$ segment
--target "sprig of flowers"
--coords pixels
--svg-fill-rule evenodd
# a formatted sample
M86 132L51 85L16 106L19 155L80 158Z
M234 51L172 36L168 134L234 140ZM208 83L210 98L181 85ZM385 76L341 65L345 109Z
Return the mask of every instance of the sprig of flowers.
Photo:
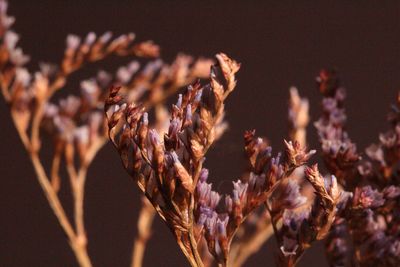
M126 103L124 93L118 88L111 89L105 108L108 120L110 138L119 152L124 166L153 205L174 235L181 249L192 266L204 266L198 247L205 239L209 250L219 264L228 265L230 245L237 230L249 214L267 202L271 214L278 214L283 208L292 209L302 204L304 200L291 193L299 190L288 178L294 170L305 163L315 151L307 152L296 142L285 142L287 149L286 158L281 162L280 155L272 157L271 150L261 138L256 138L253 130L245 133L245 147L252 169L248 179L240 179L233 183L233 193L224 197L212 190L212 186L207 180L209 172L203 166L204 156L215 139L225 127L223 122L224 110L224 101L236 86L235 75L240 65L223 54L217 54L218 64L211 69L209 84L202 86L198 83L189 86L184 94L179 96L177 103L172 106L169 129L162 139L156 130L149 128L149 117L143 105L136 103Z
M335 71L322 71L317 79L319 89L324 96L323 103L324 115L316 124L320 137L325 160L328 170L338 176L341 186L350 192L343 192L341 199L337 205L338 215L328 236L326 246L328 259L332 266L342 266L348 264L356 266L397 266L400 262L400 252L397 248L400 240L396 232L399 226L398 218L400 189L397 180L398 174L397 163L399 159L396 145L398 138L397 129L398 125L396 105L388 117L393 128L386 133L380 135L380 144L372 145L366 149L366 153L369 158L361 158L361 154L357 152L354 144L350 140L344 129L344 124L346 116L343 109L344 91L339 85L339 81Z
M107 128L102 111L104 107L105 91L114 83L120 84L133 101L144 100L149 109L156 106L156 116L163 117L164 110L160 105L172 94L198 77L203 77L208 74L208 69L212 62L206 59L195 60L189 56L179 54L173 64L166 64L159 59L159 47L150 41L134 42L134 34L122 35L114 39L110 31L98 37L92 32L82 39L74 35L69 35L66 40L66 47L61 64L40 64L40 69L32 73L25 66L29 59L17 45L20 36L10 29L15 19L7 15L8 2L4 0L0 0L0 87L5 100L9 104L12 117L20 137L30 157L40 184L50 205L66 235L78 261L81 266L92 266L87 251L87 238L84 220L84 191L88 168L98 152L108 140ZM81 95L70 95L57 101L53 97L56 92L64 88L71 73L77 71L89 63L97 62L111 56L126 56L146 59L147 63L142 67L138 61L133 61L126 66L120 67L114 75L100 70L96 77L81 81ZM60 173L64 166L67 171L74 204L73 223L70 221L58 196L61 183ZM50 170L46 170L40 156L44 133L53 140L53 157ZM154 127L162 128L161 118ZM145 243L141 242L142 254ZM139 257L141 253L133 253Z

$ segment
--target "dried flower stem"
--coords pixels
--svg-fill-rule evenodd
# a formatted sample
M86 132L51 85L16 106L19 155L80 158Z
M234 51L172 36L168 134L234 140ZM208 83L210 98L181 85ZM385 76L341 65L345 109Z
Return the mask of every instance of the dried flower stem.
M88 267L92 266L90 259L87 252L86 245L86 241L82 242L83 239L76 233L68 219L62 206L60 202L56 192L49 181L49 179L47 176L39 158L38 154L32 153L30 156L32 162L40 185L50 205L60 224L67 236L69 240L70 245L75 255L80 266L84 267Z
M57 195L57 192L50 182L50 180L47 176L39 156L39 147L40 141L39 132L39 128L42 112L37 112L34 116L32 128L32 133L31 138L28 137L26 132L22 129L18 122L18 117L12 116L19 135L25 147L29 153L31 161L33 165L40 185L52 209L69 240L70 245L76 256L77 260L82 267L88 267L92 266L86 247L86 236L83 225L83 188L86 175L86 171L82 170L79 180L80 181L79 186L73 186L75 199L75 214L76 224L78 231L75 232L67 216Z
M256 253L261 247L271 236L274 233L268 213L263 211L262 213L251 213L239 230L232 245L230 254L232 266L239 267L252 255ZM307 142L306 139L306 128L309 122L309 107L308 100L300 97L297 88L291 86L290 91L289 106L288 110L289 132L289 140L295 140L299 143L301 147L305 147ZM293 178L299 180L304 177L303 172L292 173ZM255 228L255 230L249 231L245 228ZM249 224L254 224L256 221L256 226Z
M211 82L203 87L198 83L189 86L185 94L180 96L176 105L172 107L170 126L167 134L164 134L164 140L160 141L160 133L148 127L148 116L143 106L135 104L127 105L120 93L120 88L112 89L106 103L105 110L108 118L110 138L120 153L123 164L128 171L137 181L140 188L150 200L157 211L174 235L178 244L192 266L204 266L198 248L199 232L197 228L196 218L197 206L194 192L201 175L205 153L226 127L223 123L224 109L223 102L235 86L235 74L239 68L238 64L223 54L217 54L218 66L214 66L211 71ZM191 157L184 159L183 155ZM119 126L123 124L123 129Z
M273 233L273 229L269 218L264 218L268 216L260 216L258 215L253 217L257 220L255 229L253 233L248 233L243 229L242 237L239 240L239 242L236 242L232 245L230 253L231 257L232 267L239 267L243 265L247 260L251 256L260 250L263 244L270 238ZM252 220L253 214L257 213L252 213L247 220Z
M142 197L142 206L140 211L138 220L137 225L137 230L138 232L134 242L132 257L131 267L141 267L143 264L143 258L146 246L149 239L151 235L152 223L154 218L155 212L154 208L148 200L144 197Z
M65 87L69 75L88 63L100 61L111 55L121 56L158 57L159 47L150 41L133 44L134 34L122 35L113 40L110 31L97 38L94 32L88 34L83 43L78 36L71 35L67 36L67 45L62 62L58 67L48 64L42 65L40 71L35 72L33 81L30 73L24 66L29 59L16 44L20 37L9 28L15 20L7 15L7 1L0 0L0 81L1 91L10 108L13 120L25 148L29 154L41 186L59 222L66 234L80 266L89 267L91 263L86 249L87 241L84 219L84 196L88 167L97 153L108 140L106 126L101 121L104 117L97 111L104 103L104 95L102 91L112 82L117 82L124 86L127 91L132 91L136 96L135 100L145 98L145 91L150 92L150 99L145 103L149 109L154 105L159 104L181 87L193 81L194 77L202 77L212 63L206 59L193 60L191 56L179 55L172 65L163 64L161 60L150 62L141 70L138 62L133 62L126 67L120 67L114 77L101 71L96 79L86 80L81 83L82 91L81 98L71 95L56 105L50 102L55 92ZM69 178L73 199L73 226L66 215L57 194L61 184L59 173L63 157ZM41 132L42 128L50 133L55 142L53 159L51 163L50 180L46 173L40 158L41 142ZM76 156L79 156L79 166L76 167Z

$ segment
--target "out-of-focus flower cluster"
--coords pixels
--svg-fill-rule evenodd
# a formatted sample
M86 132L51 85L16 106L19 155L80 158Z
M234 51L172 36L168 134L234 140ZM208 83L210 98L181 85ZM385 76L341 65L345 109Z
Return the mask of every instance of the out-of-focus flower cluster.
M19 35L10 29L15 20L7 14L8 1L0 0L0 83L2 95L10 107L11 114L19 135L31 159L41 186L70 243L80 265L90 267L91 263L86 250L87 238L85 233L83 208L85 182L88 168L97 153L108 140L107 124L104 118L104 101L112 84L118 84L130 101L143 102L147 109L155 108L157 119L155 127L161 130L166 113L163 102L182 87L192 83L195 79L207 77L213 61L201 58L196 60L191 56L179 54L171 64L163 62L159 57L159 47L151 41L137 42L133 33L113 37L111 31L98 36L92 31L83 38L75 35L68 35L66 39L66 47L60 64L41 63L37 71L29 71L26 65L30 58L18 47ZM118 56L137 58L128 64L117 69L114 74L100 69L95 77L80 82L80 94L70 94L63 98L55 97L55 93L67 87L70 74L79 70L89 63L98 62L110 56ZM57 194L61 184L60 172L65 168L70 182L74 206L74 226L70 221ZM53 156L49 170L45 169L40 154L44 135L49 136L53 142L52 150Z
M336 175L342 188L346 190L338 206L338 215L327 240L327 256L332 266L342 266L349 264L356 266L398 266L400 262L399 212L400 190L398 176L398 163L400 159L399 149L400 139L398 107L394 106L388 117L392 127L389 131L379 136L380 144L374 144L366 149L367 157L362 157L349 137L345 129L346 116L343 105L346 96L335 71L323 70L317 78L318 87L324 98L322 102L323 115L316 124L322 146L322 151L328 171Z
M110 31L98 36L91 31L84 39L74 35L69 35L66 40L66 47L63 60L60 65L45 63L40 63L40 69L32 74L25 66L29 59L17 45L20 36L9 29L15 20L7 15L7 1L0 1L0 33L2 38L0 64L3 95L9 103L19 131L34 133L39 138L38 125L55 139L55 154L65 153L66 159L72 162L76 150L83 164L87 164L94 155L90 151L93 144L104 143L107 138L104 121L103 108L107 89L113 84L118 84L128 92L131 101L146 101L146 105L150 107L162 102L180 88L190 83L196 78L202 78L208 76L208 69L212 62L206 59L195 60L191 57L186 55L178 55L175 61L170 65L157 58L159 54L159 47L150 41L134 43L135 35L131 34L121 35L115 38ZM151 59L143 66L135 60L117 70L115 74L111 74L105 71L99 71L96 77L80 82L81 95L70 95L55 102L51 99L54 93L65 86L69 74L77 70L87 63L99 61L110 55L143 57ZM40 147L40 140L36 140L27 143L30 150L38 151ZM59 182L53 184L58 187Z
M207 152L226 130L224 102L236 86L236 75L241 65L222 53L216 55L216 62L206 59L196 59L180 53L170 65L159 59L159 47L150 41L136 42L132 33L114 37L109 31L99 36L92 32L83 38L73 35L67 36L64 56L59 65L43 63L35 73L26 68L29 58L18 45L19 35L11 30L15 18L7 15L8 1L0 0L0 86L21 139L31 159L40 183L52 208L68 238L80 266L91 267L86 247L87 241L83 215L84 187L88 166L109 137L118 151L124 166L151 204L144 202L138 225L139 234L135 241L133 266L141 266L145 242L149 238L154 212L152 206L169 228L191 266L211 266L212 258L221 266L239 266L272 235L277 240L276 261L278 266L295 266L308 248L317 240L325 240L327 258L331 266L400 266L400 189L399 185L400 137L400 95L388 116L391 128L379 137L379 142L368 147L364 153L359 151L346 130L345 93L335 70L322 70L317 77L317 86L322 96L322 115L315 123L327 172L323 177L317 165L307 166L310 158L316 151L306 149L309 101L300 97L296 88L290 88L289 115L289 141L284 141L286 152L274 154L266 139L255 136L255 129L244 133L244 147L248 168L232 185L231 193L224 195L214 190L209 178L209 171L204 165ZM80 94L55 99L54 94L67 86L68 76L87 64L102 60L110 56L130 56L139 58L111 73L101 70L96 76L80 82ZM60 169L65 167L70 180L74 201L73 225L66 214L57 194L60 187ZM46 171L40 157L44 132L54 141L53 156L50 170ZM161 103L185 86L188 86L168 111ZM150 119L154 107L155 121Z

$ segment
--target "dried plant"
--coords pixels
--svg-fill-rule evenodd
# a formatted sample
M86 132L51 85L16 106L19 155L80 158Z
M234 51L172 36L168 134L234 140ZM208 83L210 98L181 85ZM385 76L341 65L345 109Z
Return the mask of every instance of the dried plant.
M398 228L398 200L400 190L397 185L397 164L400 153L396 150L399 114L400 108L396 108L389 117L394 129L380 137L381 144L368 147L367 153L371 160L362 160L344 128L345 116L343 105L345 95L334 72L322 71L317 80L320 91L324 96L322 117L315 123L321 140L323 158L330 173L324 178L316 166L301 168L315 151L306 152L305 128L308 122L308 102L298 96L297 90L292 87L289 109L290 137L296 141L285 142L287 151L283 159L279 154L273 158L266 139L255 137L255 131L246 131L244 139L249 169L233 186L233 193L224 197L212 190L211 184L207 183L208 170L203 167L204 156L212 143L223 117L223 102L235 85L234 75L239 65L224 54L217 54L218 64L211 69L210 83L202 86L198 83L191 85L172 107L168 132L163 134L148 128L149 119L143 104L128 102L118 87L111 90L106 109L111 138L120 154L124 165L173 233L183 252L192 266L204 266L201 250L204 240L217 263L223 266L239 266L266 241L273 231L278 244L276 261L279 266L295 266L305 251L317 240L326 240L328 258L333 266L342 266L348 263L357 266L376 266L383 263L388 266L396 266L398 262L398 238L395 233ZM313 196L306 189L310 184L313 189ZM304 176L309 184L301 181ZM386 255L384 260L379 255Z
M345 129L346 116L344 108L344 101L346 96L344 88L340 86L340 82L334 70L323 70L317 78L318 87L324 97L322 103L323 115L316 124L322 146L322 153L328 170L337 176L339 182L346 192L342 202L338 208L340 216L338 216L326 242L327 256L332 266L342 266L347 263L356 266L399 266L400 262L399 211L399 202L400 192L398 175L399 171L398 164L400 157L399 149L400 139L399 109L400 103L398 98L398 103L388 115L388 119L391 124L391 130L379 136L380 144L373 144L366 149L367 157L363 158L356 148Z
M264 243L270 238L273 233L270 217L267 211L263 205L259 210L250 214L247 219L238 230L231 246L231 250L230 254L232 266L241 266L250 256L259 251ZM306 130L309 120L309 109L308 100L300 97L297 88L291 86L290 93L288 114L289 128L289 139L297 141L301 147L305 147L307 142L306 139ZM303 168L300 167L291 174L291 179L296 180L301 183L304 176ZM252 171L252 165L249 161L249 168L243 177L248 177Z
M159 47L150 41L134 42L134 34L122 35L113 39L109 32L98 37L92 32L83 39L74 35L68 35L64 55L60 64L40 64L40 69L34 72L25 68L29 58L17 44L20 37L10 29L15 19L7 15L7 1L0 0L0 86L19 136L32 162L39 183L66 236L80 266L93 266L87 251L87 237L84 220L84 208L85 184L89 167L99 151L110 139L118 152L124 167L143 193L132 254L132 267L142 267L145 248L152 232L152 224L156 214L164 221L191 266L241 266L273 236L278 244L274 252L277 266L295 267L306 250L319 240L324 240L326 256L331 266L400 266L400 189L399 185L400 139L400 96L388 116L390 130L379 136L379 141L360 153L346 130L345 93L335 70L322 70L317 77L317 86L322 96L322 114L315 124L321 146L321 154L326 170L320 171L317 164L309 165L308 161L317 150L307 150L307 133L309 102L300 96L296 88L290 88L288 121L289 125L288 141L284 140L285 152L273 154L268 139L256 136L255 129L244 132L244 152L248 167L232 183L232 193L223 195L214 190L208 179L209 171L204 165L207 152L226 130L225 104L236 87L236 75L241 65L223 53L216 54L216 60L197 59L181 54L170 65L159 59ZM90 63L100 61L111 56L138 57L144 65L137 60L117 69L114 75L100 70L96 77L80 82L81 93L58 99L54 93L67 89L69 76ZM61 173L65 168L74 204L72 218L67 216L58 194L61 186ZM46 135L51 140L52 158L48 170L42 153ZM176 94L180 89L184 90L169 110L163 104L167 98Z
M204 238L210 252L218 263L224 266L228 265L230 245L237 230L250 213L266 203L274 225L281 216L280 211L286 209L291 210L303 204L303 198L298 198L298 186L290 177L293 171L304 164L315 151L307 152L296 142L285 142L287 149L284 159L279 155L272 157L271 149L263 139L255 137L255 131L248 131L245 135L245 147L251 167L250 176L233 183L233 193L224 197L212 190L212 185L207 182L208 170L203 167L205 153L223 130L224 102L236 85L235 75L240 65L223 54L216 55L218 62L211 70L209 83L203 86L198 82L187 88L185 94L179 96L177 103L172 106L169 129L163 136L154 129L149 129L149 119L145 107L138 103L129 103L119 88L113 88L105 105L111 139L119 152L124 166L165 222L175 237L182 251L192 266L204 266L198 247ZM327 231L325 223L318 234L322 235ZM324 201L328 193L320 197Z
M83 41L77 36L71 34L67 37L64 57L59 65L51 64L40 64L40 70L31 73L25 66L29 59L17 45L19 36L10 29L15 19L7 15L8 2L1 0L0 5L0 83L3 96L9 106L15 126L34 167L39 182L51 207L66 235L80 266L92 266L87 251L87 238L84 221L84 200L85 184L88 169L95 156L108 140L106 126L103 113L104 99L111 84L118 83L128 92L131 100L144 100L147 108L157 106L156 113L159 118L155 127L163 127L164 109L160 105L167 98L183 86L193 82L194 78L203 77L212 63L206 59L193 60L191 56L179 55L171 65L163 63L159 58L159 47L150 41L134 43L134 34L122 35L113 39L110 31L98 37L93 32L89 33ZM148 63L142 68L137 60L117 69L115 76L101 70L96 77L81 82L81 92L80 96L70 95L54 103L54 94L65 88L69 75L90 63L100 61L109 56L119 56L143 58L149 58ZM74 203L73 224L69 219L58 196L61 184L60 171L64 166L67 171ZM46 170L40 155L44 134L48 135L52 141L53 156L50 170ZM140 264L146 242L142 238L142 242L135 242L134 262ZM143 227L143 216L148 216L147 221L152 220L152 215L144 211L149 210L144 204L139 227ZM149 227L139 230L141 235L149 235Z

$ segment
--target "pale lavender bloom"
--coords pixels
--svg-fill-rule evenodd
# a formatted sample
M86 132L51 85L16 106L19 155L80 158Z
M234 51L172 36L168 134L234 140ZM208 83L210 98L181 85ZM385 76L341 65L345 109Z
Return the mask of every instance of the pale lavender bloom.
M179 93L178 98L176 105L178 108L181 108L182 104L182 94L180 94Z
M119 36L112 42L118 43L123 42L127 39L129 34L123 34Z
M215 209L219 203L221 197L217 192L213 191L211 191L210 196L209 202L209 206L213 209Z
M144 112L142 117L142 121L143 125L147 125L146 126L149 124L148 113L147 112Z
M6 29L7 29L14 23L15 19L14 17L11 17L7 15L8 6L8 2L4 0L1 0L0 3L0 22L2 26Z
M246 183L244 183L240 180L239 180L236 182L233 181L234 190L236 190L238 194L240 201L242 201L247 198L247 192L248 184Z
M200 214L203 214L207 216L207 218L212 217L214 215L215 211L209 207L207 206L200 206L199 208Z
M44 108L44 116L48 118L52 118L58 114L59 110L58 106L54 104L50 103L46 103L45 107Z
M333 98L324 98L322 101L322 105L323 111L327 112L331 112L337 109L337 101Z
M89 142L89 127L87 126L83 126L76 128L74 131L74 137L77 142L81 144L88 144Z
M332 187L337 187L337 180L335 176L333 175L328 175L324 177L324 186L326 189L328 193L332 194Z
M18 66L21 66L27 63L30 59L30 57L24 54L21 48L16 48L15 50L11 50L10 53L10 61L14 64Z
M257 175L251 172L249 178L249 183L248 181L249 186L249 190L256 193L261 192L261 190L262 190L266 180L265 175L266 174L258 175Z
M212 185L205 182L199 182L196 187L197 188L198 198L198 204L199 202L200 206L204 206L208 205L210 198L211 191L211 187Z
M0 0L0 14L3 15L7 13L8 7L8 2L5 0Z
M112 32L108 31L109 32L106 32L102 35L99 37L100 42L104 44L108 42L112 37Z
M289 229L294 232L297 232L300 228L300 227L304 220L305 220L309 217L310 211L309 209L298 211L290 210L286 209L283 213L282 218L283 225L285 225Z
M117 71L116 77L117 75L117 80L123 84L127 84L131 79L132 76L128 69L125 67L120 67Z
M385 201L383 197L383 194L378 191L379 190L373 189L370 185L360 188L356 188L353 201L356 205L360 205L364 208L375 208L383 205Z
M341 191L339 200L337 206L338 210L341 210L345 208L348 202L352 199L353 195L353 193L352 192L348 192L343 190L344 191Z
M303 205L307 200L307 198L301 195L299 186L296 181L290 179L288 182L281 182L275 189L272 193L270 201L271 201L271 209L274 211L285 209L294 209Z
M158 133L155 129L150 129L149 131L149 135L150 141L154 147L160 144L160 139ZM174 150L173 152L172 150L171 155L174 161L175 162L179 161L177 154L176 154Z
M192 119L192 109L190 104L188 104L186 110L186 118L185 116L186 121L191 121Z
M361 162L357 167L357 169L360 175L365 177L367 176L371 176L373 174L373 170L371 162L367 161L363 161L365 162Z
M97 80L101 88L105 88L109 86L112 80L112 75L109 73L103 70L100 70L97 74Z
M211 211L213 212L208 217L205 224L206 228L210 234L210 235L214 236L216 231L216 226L218 215L215 211Z
M197 221L197 225L202 227L202 225L203 227L208 217L205 213L201 213L199 216L199 217Z
M338 87L336 90L335 96L334 96L337 101L339 102L343 102L345 100L347 93L346 94L346 89L343 87Z
M238 191L234 189L232 192L233 198L232 196L233 201L236 205L240 205L239 191L238 193Z
M19 35L13 31L7 31L5 34L4 38L4 42L8 50L14 50L19 39Z
M69 116L74 116L80 107L81 103L80 99L78 97L70 95L66 98L59 101L60 111L67 114Z
M127 66L129 70L131 73L135 73L139 70L140 66L140 63L138 61L134 60L135 61L131 61L128 65L129 66Z
M87 100L90 105L93 105L97 103L98 97L100 94L100 90L97 84L97 82L93 79L89 79L91 80L85 80L80 83L82 95Z
M90 46L95 42L96 38L96 34L93 32L89 32L86 37L85 42L86 45Z
M79 36L71 34L70 33L67 37L66 42L67 49L74 50L75 50L79 47L81 40Z
M200 102L201 100L202 94L202 90L200 90L196 93L194 103L196 103L196 104Z
M208 178L209 173L208 169L204 168L203 168L200 173L199 177L199 181L202 182L206 182Z
M69 118L64 116L56 116L53 118L53 122L60 136L68 142L72 142L73 140L73 130L75 129L75 125L73 121Z
M27 69L23 68L17 68L16 71L16 81L18 81L22 86L26 87L30 83L31 77L31 76Z
M221 219L220 215L219 217L218 217L216 222L217 226L217 230L219 235L225 237L226 237L227 233L227 229L226 228L228 224L229 218L230 217L226 215Z
M154 74L161 66L162 68L163 61L161 59L157 59L157 60L147 63L142 72L144 76L146 76Z
M102 124L104 118L103 113L99 112L92 112L89 116L89 124L90 130L92 133L96 133Z
M2 15L7 13L8 7L8 2L5 0L0 0L0 14L2 14Z
M13 24L14 24L15 20L15 18L11 16L1 16L0 19L0 23L3 27L7 29Z
M225 207L228 213L231 213L233 208L233 202L232 198L228 195L226 195L225 198Z
M400 196L400 188L393 185L392 185L388 187L386 187L383 191L383 195L384 193L385 198L390 199L394 199Z
M117 80L123 84L127 84L132 78L135 73L137 72L140 67L140 65L137 61L133 61L126 66L120 67L117 71L116 77L117 75Z
M329 114L330 118L329 119L332 124L335 125L343 125L346 121L346 115L343 109L338 109L333 111Z
M396 144L397 139L397 135L392 131L389 131L385 133L379 135L379 139L382 145L388 148L394 147Z
M169 131L168 134L171 138L176 137L181 126L181 122L180 119L176 118L172 120L169 127Z
M45 77L49 77L53 75L57 72L57 66L55 64L44 62L40 62L42 63L39 63L40 70L41 72Z
M400 240L395 240L389 247L389 252L393 258L394 257L400 258Z

